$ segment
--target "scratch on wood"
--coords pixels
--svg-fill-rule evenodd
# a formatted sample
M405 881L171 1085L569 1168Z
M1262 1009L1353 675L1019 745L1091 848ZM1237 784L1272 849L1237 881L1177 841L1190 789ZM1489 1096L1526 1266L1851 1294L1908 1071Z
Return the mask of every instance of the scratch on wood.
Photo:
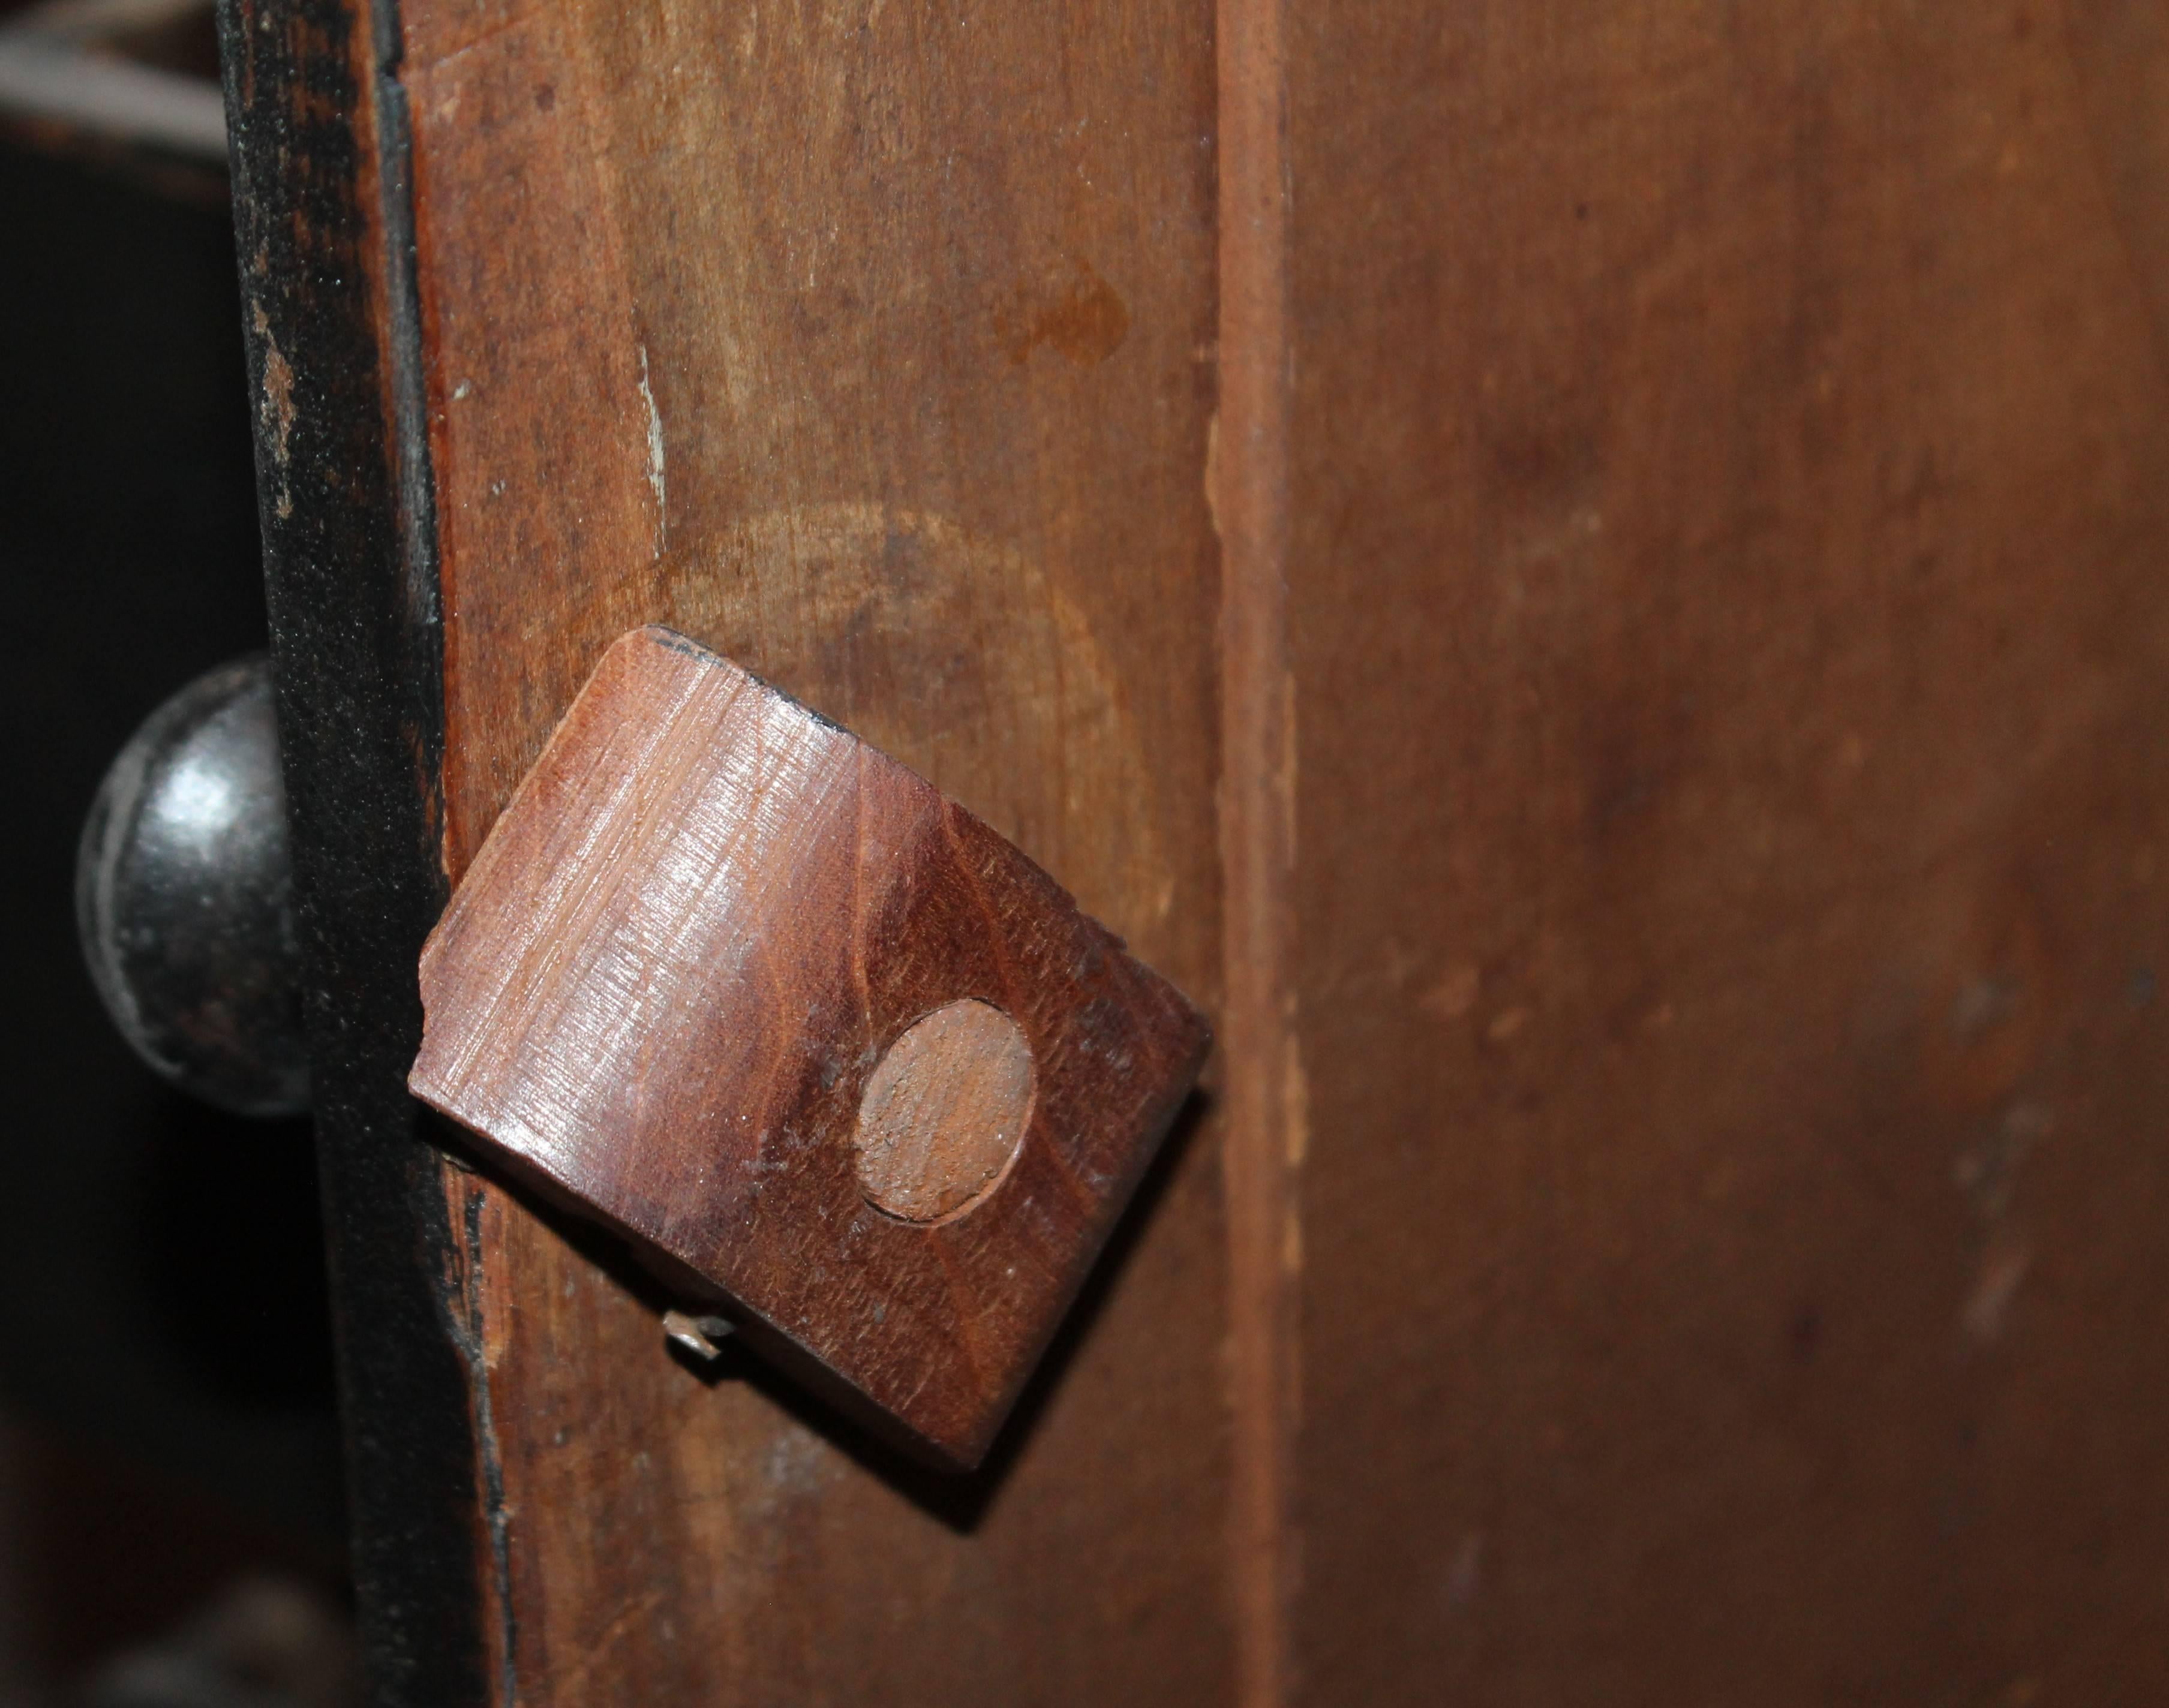
M655 543L658 554L663 548L668 527L665 467L665 449L661 420L651 386L648 353L644 341L638 347L640 369L638 389L645 409L648 455L648 480L656 502Z
M511 1590L509 1521L500 1446L493 1413L482 1290L485 1258L482 1222L488 1188L461 1173L448 1160L443 1166L446 1197L451 1202L464 1199L456 1272L448 1276L438 1300L446 1334L466 1368L477 1450L483 1482L482 1516L488 1548L490 1582L485 1591L498 1619L498 1675L503 1708L514 1708L519 1700L516 1612Z

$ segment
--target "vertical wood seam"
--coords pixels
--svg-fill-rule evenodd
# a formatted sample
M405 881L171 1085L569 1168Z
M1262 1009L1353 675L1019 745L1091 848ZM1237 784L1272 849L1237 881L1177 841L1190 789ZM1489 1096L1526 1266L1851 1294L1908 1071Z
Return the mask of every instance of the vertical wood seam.
M1295 710L1287 652L1289 364L1287 250L1289 195L1282 0L1218 0L1217 55L1219 131L1219 408L1211 483L1223 561L1221 839L1226 898L1223 1038L1228 1092L1225 1163L1230 1266L1230 1376L1233 1407L1231 1571L1236 1623L1236 1699L1241 1708L1282 1708L1293 1689L1288 1627L1298 1566L1292 1472L1299 1397L1297 1287L1302 1248L1294 1173L1305 1138L1292 969Z
M408 621L438 636L434 672L416 685L424 700L429 746L417 756L434 781L424 824L429 843L422 852L434 876L450 879L450 824L445 791L446 659L443 649L440 536L429 423L414 188L413 141L401 0L362 0L368 15L365 82L371 106L383 252L375 287L376 322L383 334L395 476L394 489ZM486 1343L481 1227L486 1187L442 1157L434 1166L448 1238L460 1254L455 1272L443 1279L438 1301L442 1327L465 1368L477 1489L477 1590L482 1618L485 1663L495 1699L506 1708L520 1700L517 1616L511 1584L509 1518Z

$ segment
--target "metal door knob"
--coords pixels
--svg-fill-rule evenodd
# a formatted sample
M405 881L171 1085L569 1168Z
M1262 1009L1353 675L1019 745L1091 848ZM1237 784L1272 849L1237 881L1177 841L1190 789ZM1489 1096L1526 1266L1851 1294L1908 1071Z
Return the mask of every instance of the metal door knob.
M93 803L79 843L76 881L78 928L86 965L109 1016L136 1054L163 1078L217 1107L250 1116L292 1115L308 1108L308 1063L301 1019L301 982L284 788L268 658L258 655L221 666L190 683L151 714L115 758Z

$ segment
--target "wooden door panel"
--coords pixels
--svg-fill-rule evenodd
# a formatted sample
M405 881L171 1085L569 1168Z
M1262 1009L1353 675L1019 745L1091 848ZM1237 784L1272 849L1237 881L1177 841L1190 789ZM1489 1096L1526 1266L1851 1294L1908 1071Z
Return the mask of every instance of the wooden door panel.
M1305 1700L1398 1702L1676 1700L2040 1701L2160 1691L2164 1652L2138 1640L2169 1567L2169 1484L2154 1444L2169 1396L2164 1213L2161 841L2169 624L2158 562L2169 529L2169 393L2155 322L2161 177L2132 194L2144 140L2088 89L2086 36L2132 27L2143 8L1645 6L1289 8L1290 639L1298 742L1292 975L1309 1117L1301 1178L1303 1430L1292 1495L1305 1575L1291 1647ZM2117 76L2158 88L2160 33Z
M226 30L266 539L309 929L365 1599L386 1700L1359 1703L1614 1699L2030 1702L2158 1691L2165 1512L2161 998L2168 612L2154 571L2169 507L2163 27L2144 5L1321 5L1311 0L747 5L229 0ZM907 1471L757 1370L709 1386L663 1351L656 1296L608 1248L434 1153L400 1088L418 1031L413 961L429 920L602 648L641 621L681 627L908 761L1010 836L1212 1011L1223 1046L1212 1084L988 1473L957 1482Z

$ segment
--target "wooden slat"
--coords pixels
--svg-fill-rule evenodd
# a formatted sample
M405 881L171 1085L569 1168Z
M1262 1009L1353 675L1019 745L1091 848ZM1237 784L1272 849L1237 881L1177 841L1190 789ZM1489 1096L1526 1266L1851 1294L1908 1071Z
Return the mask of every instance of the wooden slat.
M2141 7L1842 3L1341 7L1293 0L1289 18L1292 452L1290 620L1298 748L1297 987L1310 1114L1303 1182L1300 1700L1370 1704L1668 1700L2007 1703L2155 1699L2169 1680L2159 1624L2169 1544L2165 1004L2169 656L2169 380L2161 354L2163 34Z
M1196 8L1146 0L1090 9L882 5L475 7L407 0L401 77L413 99L418 274L445 609L446 856L456 875L603 647L632 622L663 620L741 661L915 767L1012 838L1185 988L1209 995L1218 977L1218 878L1213 843L1215 556L1204 492L1212 327L1210 19ZM492 1514L500 1683L520 1702L1198 1701L1226 1694L1223 1236L1210 1133L1178 1147L1089 1330L1064 1351L998 1468L978 1484L930 1485L854 1460L850 1439L782 1388L700 1381L663 1353L653 1306L491 1184L453 1179L470 1230L460 1305L484 1350L483 1433L502 1481Z

